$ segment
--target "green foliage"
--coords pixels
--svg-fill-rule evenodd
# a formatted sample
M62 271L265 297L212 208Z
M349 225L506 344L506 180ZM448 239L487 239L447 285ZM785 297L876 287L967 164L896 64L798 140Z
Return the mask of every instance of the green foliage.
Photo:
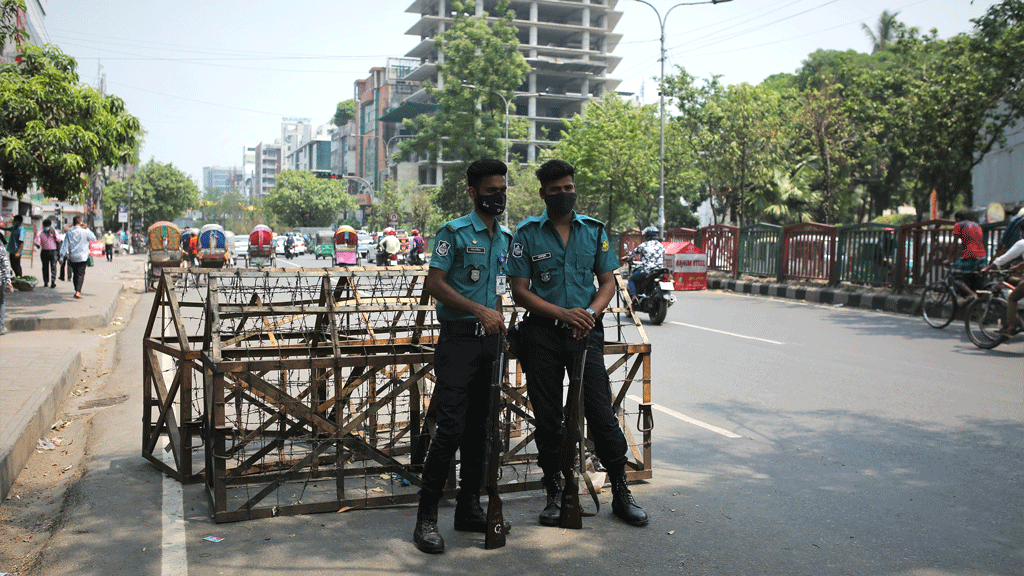
M17 18L18 10L25 11L26 7L24 0L0 0L0 48L4 47L9 40L14 42L19 48L24 41L28 39L27 32L21 29L17 26Z
M111 207L107 225L112 225L116 211L112 208L121 205L131 205L131 220L142 219L144 229L153 223L165 220L170 221L183 216L186 210L192 208L199 208L199 189L189 176L171 164L163 164L152 159L140 168L127 180L109 184L104 191L104 204Z
M142 132L139 120L126 112L123 101L115 96L105 96L80 82L75 60L50 45L39 47L23 44L21 48L21 62L0 64L0 97L4 112L0 117L0 171L4 188L23 194L34 181L51 197L61 200L82 200L88 185L86 174L100 167L129 163L135 159Z
M336 111L332 119L333 124L339 128L345 126L348 122L356 117L358 110L358 105L355 99L349 99L344 101L339 102L337 106Z
M550 156L563 159L576 167L575 180L579 196L578 211L594 215L600 214L608 225L617 229L656 225L659 194L659 123L656 106L640 106L611 94L602 101L588 104L585 118L578 115L569 122L560 140ZM666 163L666 181L680 162ZM666 205L671 202L670 194L666 190ZM665 142L674 142L673 138L667 138Z
M535 174L536 166L526 165L513 161L509 166L509 171L507 176L508 198L507 212L510 228L514 230L518 223L528 217L539 215L545 210L546 206L540 195L540 184Z
M278 223L287 228L302 226L322 227L331 225L337 221L340 212L355 209L355 203L348 191L347 182L340 180L316 178L313 172L286 170L278 174L275 186L266 197L264 203L267 211L275 215Z
M504 158L505 101L510 102L510 114L516 109L511 103L514 90L522 85L530 68L520 53L513 12L508 9L508 0L500 0L491 18L473 16L475 3L467 0L453 0L450 5L454 20L450 27L434 39L444 60L437 64L444 84L441 89L427 83L425 89L440 106L432 115L422 115L413 120L404 121L404 130L417 135L399 143L402 153L413 151L427 157L431 163L454 160L468 162L481 158ZM462 215L464 187L454 183L465 173L456 166L451 169L453 181L446 175L436 197L443 215ZM523 122L510 123L510 138L524 135ZM464 84L474 85L477 89L465 88Z
M890 12L884 9L878 20L874 29L866 24L862 23L862 29L871 41L872 49L872 54L885 49L890 45L894 38L894 34L897 23L896 17L900 12Z
M266 223L262 203L258 202L251 204L247 198L236 189L226 190L214 189L205 192L199 206L203 213L203 224L213 223L221 225L227 230L239 232L249 232L255 225Z
M911 223L917 220L914 214L903 214L895 213L892 214L875 217L871 222L889 225L895 225L897 226Z
M398 214L398 227L400 228L409 224L409 199L417 187L411 184L405 185L400 190L395 180L388 180L381 183L380 189L376 194L374 205L366 219L366 225L370 230L379 231L390 225L389 220L390 214L394 213Z

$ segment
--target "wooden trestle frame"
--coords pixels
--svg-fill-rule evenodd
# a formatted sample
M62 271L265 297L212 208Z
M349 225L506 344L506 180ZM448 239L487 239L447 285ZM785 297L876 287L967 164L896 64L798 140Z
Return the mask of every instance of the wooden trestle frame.
M217 522L417 502L420 472L433 431L433 349L439 330L432 301L421 293L426 267L391 267L291 269L163 269L143 343L143 456L167 474L184 483L205 481ZM651 347L639 319L626 308L625 282L619 277L619 291L605 318L605 353L616 410L632 454L626 470L630 480L651 479ZM541 489L533 438L532 415L523 373L513 357L503 389L503 425L502 492ZM624 400L629 393L643 396L638 409L626 410ZM504 307L510 323L518 321L523 311L508 304ZM454 496L456 473L453 466L446 496ZM168 451L174 460L166 464L159 450Z

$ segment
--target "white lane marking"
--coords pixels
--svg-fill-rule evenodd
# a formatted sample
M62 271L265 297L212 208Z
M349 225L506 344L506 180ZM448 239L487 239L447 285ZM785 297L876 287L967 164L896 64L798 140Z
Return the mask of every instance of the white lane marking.
M652 408L685 422L733 439L741 438L741 436L732 432L716 426L700 421L668 408L655 403L651 403ZM638 403L642 403L642 399L633 395L627 395L626 397L631 400Z
M163 482L161 570L163 576L188 576L186 536L183 513L183 491L181 483L168 475L164 475ZM176 466L171 452L163 451L163 461L172 467ZM159 446L164 446L163 442L159 442L157 450L162 450Z
M755 337L749 336L728 332L718 330L674 321L669 321L668 323L691 328L708 331L741 338L759 341L779 345L784 345L784 343L776 341Z

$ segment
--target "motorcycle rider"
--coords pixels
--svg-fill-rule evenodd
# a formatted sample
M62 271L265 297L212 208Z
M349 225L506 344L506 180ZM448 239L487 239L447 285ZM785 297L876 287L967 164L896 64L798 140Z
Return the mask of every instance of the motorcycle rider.
M643 242L621 258L624 263L630 260L636 255L640 254L641 258L640 266L632 272L627 283L627 289L635 307L637 287L637 283L641 282L648 274L659 268L664 267L665 248L658 239L658 228L654 226L649 226L643 230Z
M384 230L383 235L377 246L377 251L378 265L389 265L393 256L399 252L401 245L397 237L397 232L393 227L389 227Z
M412 236L410 239L410 264L415 265L419 265L423 264L422 254L425 252L425 240L420 234L418 229L412 229Z
M293 235L287 235L284 245L285 251L285 255L287 259L292 259L294 254L294 249L295 243Z

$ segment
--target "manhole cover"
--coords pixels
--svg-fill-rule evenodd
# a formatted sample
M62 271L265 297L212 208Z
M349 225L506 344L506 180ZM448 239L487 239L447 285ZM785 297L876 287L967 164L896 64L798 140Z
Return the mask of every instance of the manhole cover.
M84 410L102 407L107 407L124 402L128 399L127 394L115 397L97 399L86 402L79 405L78 410Z

